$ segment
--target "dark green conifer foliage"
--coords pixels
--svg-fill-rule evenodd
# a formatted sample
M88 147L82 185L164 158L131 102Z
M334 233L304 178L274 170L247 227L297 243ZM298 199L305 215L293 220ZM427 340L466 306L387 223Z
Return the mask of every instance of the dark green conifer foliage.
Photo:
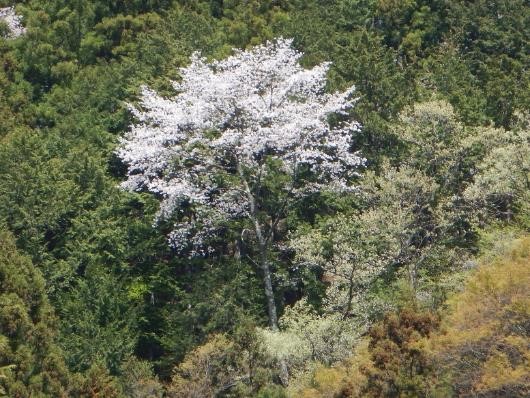
M69 376L60 351L55 343L57 322L47 298L44 287L45 283L40 271L33 265L28 257L18 253L12 234L1 230L0 236L0 393L12 398L35 397L66 397Z

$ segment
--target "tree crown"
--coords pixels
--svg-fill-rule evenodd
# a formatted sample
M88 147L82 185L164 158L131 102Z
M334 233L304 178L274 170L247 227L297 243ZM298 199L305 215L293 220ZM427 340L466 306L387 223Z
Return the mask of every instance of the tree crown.
M175 248L184 249L198 230L213 232L222 220L245 217L260 210L259 189L271 168L287 177L281 188L286 200L324 189L342 190L349 189L349 181L363 160L352 148L352 133L359 129L359 124L348 119L348 109L353 106L353 87L341 93L325 93L327 63L305 70L298 64L302 54L292 48L292 40L280 39L245 51L240 50L226 59L209 63L197 53L192 56L190 65L181 69L182 80L173 84L178 94L171 98L164 98L143 86L140 107L130 107L138 122L122 140L117 154L128 164L128 179L121 185L128 190L147 190L161 195L162 202L159 219L168 219L178 210L183 217L183 204L194 208L194 215L176 223L170 241ZM193 247L201 246L203 239L198 237Z

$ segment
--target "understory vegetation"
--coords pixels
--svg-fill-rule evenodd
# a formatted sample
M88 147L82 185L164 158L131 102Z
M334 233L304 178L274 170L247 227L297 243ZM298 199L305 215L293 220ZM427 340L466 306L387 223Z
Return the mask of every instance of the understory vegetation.
M529 397L530 387L530 6L526 0L330 0L83 0L0 0L0 397L262 397Z

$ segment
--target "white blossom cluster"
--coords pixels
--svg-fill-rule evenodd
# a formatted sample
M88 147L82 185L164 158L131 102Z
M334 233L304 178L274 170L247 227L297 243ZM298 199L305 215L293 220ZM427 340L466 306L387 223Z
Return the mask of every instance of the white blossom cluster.
M17 37L25 33L25 29L22 24L22 20L21 16L17 15L13 7L6 7L4 8L0 8L0 20L7 24L8 30L8 37L13 38Z
M350 121L346 115L355 102L351 98L354 88L338 93L325 93L326 74L330 65L326 63L307 70L298 65L302 54L291 48L292 40L279 39L246 51L238 51L226 59L209 63L197 53L192 56L190 66L181 69L182 81L173 84L178 94L171 98L163 98L147 87L142 88L140 107L130 107L138 122L122 140L117 153L128 166L128 179L121 185L128 190L147 190L162 196L162 202L159 219L167 219L184 205L209 208L201 213L208 216L209 222L196 214L178 222L170 238L174 248L184 248L184 241L193 233L205 232L214 233L219 221L248 216L251 206L251 192L267 170L266 161L278 161L282 173L291 177L291 183L283 188L294 196L302 196L310 191L325 189L348 190L348 181L355 173L355 169L365 161L351 149L352 134L359 129L358 123ZM302 169L311 175L310 181L301 182L298 173ZM338 114L337 121L331 127L328 119L331 114Z

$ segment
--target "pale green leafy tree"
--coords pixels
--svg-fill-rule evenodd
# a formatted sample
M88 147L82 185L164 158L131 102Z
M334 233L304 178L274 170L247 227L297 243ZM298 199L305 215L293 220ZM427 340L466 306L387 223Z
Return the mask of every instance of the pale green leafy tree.
M408 215L403 212L398 212L392 215L395 222L389 227L383 214L377 210L370 210L358 216L340 216L332 218L322 227L294 239L291 244L297 250L297 259L301 265L313 267L317 266L324 270L324 278L329 284L326 294L325 307L327 312L340 314L342 318L346 318L359 315L354 308L362 295L373 281L385 268L389 261L398 256L400 249L398 231L393 227L404 223Z
M488 145L486 153L482 160L477 164L473 183L468 186L464 193L478 219L482 222L497 218L510 220L519 212L521 216L528 216L530 199L530 130L526 124L516 131L506 131L502 129L488 129L481 134L480 139Z
M416 269L427 255L431 231L435 230L438 222L436 213L428 208L438 184L422 173L407 167L398 170L386 164L382 175L368 172L361 186L367 209L359 215L340 215L331 218L322 225L292 238L291 245L296 251L296 259L300 266L321 268L324 272L323 279L328 285L321 313L317 313L303 300L288 308L280 320L281 332L275 334L265 330L261 334L269 354L277 361L284 361L292 372L307 370L314 363L331 364L350 355L358 338L370 325L374 315L390 309L388 304L372 292L373 285L382 274L392 268L403 268L412 285L416 283Z
M417 288L417 273L433 244L438 239L444 224L443 214L438 207L437 196L439 186L433 178L426 175L422 172L407 166L398 169L385 164L381 175L368 174L362 187L366 202L372 207L372 211L379 221L380 229L380 239L389 242L390 237L395 240L396 250L391 251L385 265L404 270L410 285L413 290Z
M311 366L318 363L330 365L351 355L351 351L358 339L359 334L354 324L344 321L340 313L333 313L317 314L304 298L291 307L287 308L280 321L281 329L280 333L274 333L267 329L259 329L258 333L269 358L274 362L287 364L290 374L297 376L311 369Z

